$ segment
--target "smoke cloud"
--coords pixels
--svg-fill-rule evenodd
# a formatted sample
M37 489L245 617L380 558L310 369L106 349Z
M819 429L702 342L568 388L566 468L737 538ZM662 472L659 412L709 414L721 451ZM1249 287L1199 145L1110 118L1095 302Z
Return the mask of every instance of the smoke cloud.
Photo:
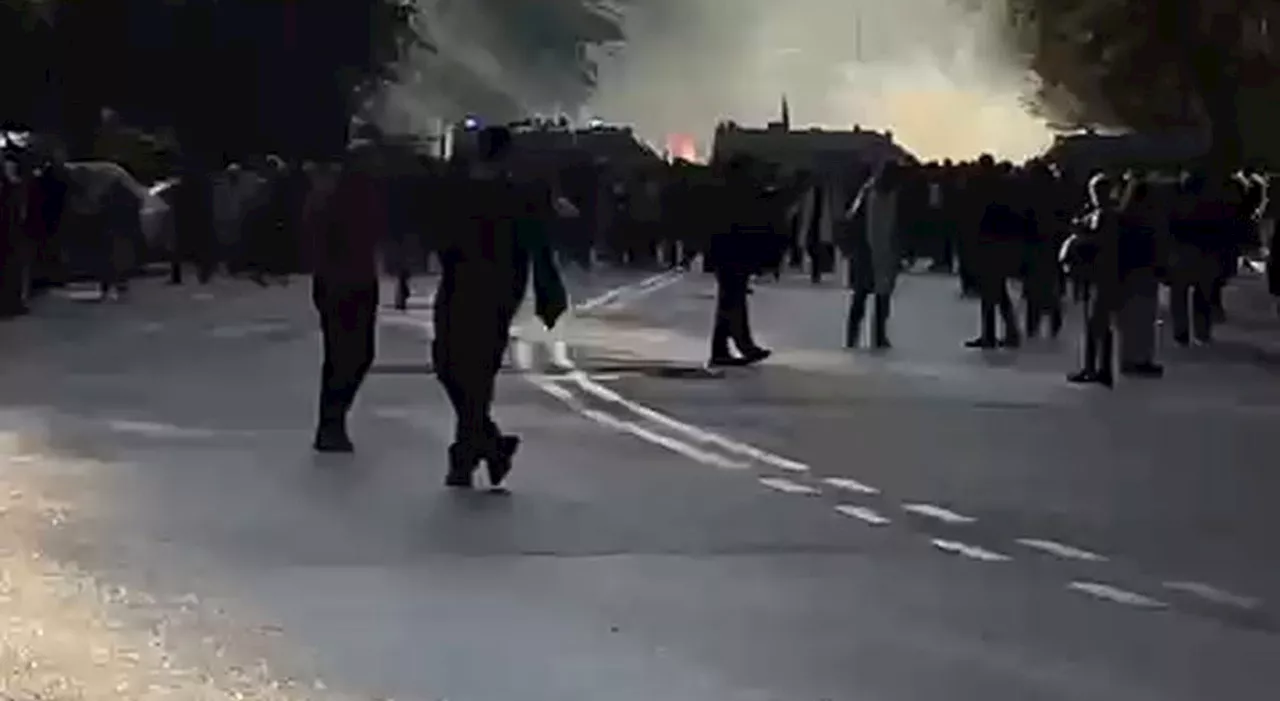
M649 142L662 146L670 134L694 134L704 150L717 122L727 119L758 127L778 117L782 95L787 95L793 125L838 128L861 127L891 130L898 141L922 158L970 158L985 152L1016 161L1031 157L1049 145L1052 135L1045 121L1027 113L1022 98L1034 88L1020 60L1005 49L1001 36L1003 2L992 0L650 0L630 2L626 20L627 46L601 59L600 86L588 109L609 122L633 124Z

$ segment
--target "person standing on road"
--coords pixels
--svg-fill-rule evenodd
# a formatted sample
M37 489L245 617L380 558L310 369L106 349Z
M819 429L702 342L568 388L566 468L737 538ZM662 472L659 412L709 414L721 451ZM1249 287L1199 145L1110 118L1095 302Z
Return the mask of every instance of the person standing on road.
M890 162L884 164L880 171L864 184L845 214L845 218L850 224L844 247L848 262L848 282L851 292L845 335L845 348L858 347L869 300L874 300L872 324L872 346L877 349L887 349L891 347L887 332L891 306L890 302L899 270L899 221L901 170L897 164Z
M990 157L984 156L980 168L978 194L985 203L979 225L974 254L974 272L980 295L980 332L978 337L966 342L964 346L976 349L1015 348L1021 345L1021 336L1009 291L1009 280L1017 275L1025 240L1026 218L1024 214L1023 186L1009 163L994 164ZM997 312L1003 327L1003 337L997 337Z
M354 451L347 427L347 418L363 381L374 360L379 280L377 259L377 246L385 226L385 210L372 180L371 164L360 150L348 151L346 160L327 200L310 208L307 225L312 241L312 299L319 316L323 340L323 355L318 420L313 446L318 452L347 453Z
M454 443L450 447L446 487L471 488L475 470L484 461L491 487L499 487L508 474L520 442L517 436L503 434L491 416L496 380L509 340L510 326L524 298L532 275L536 314L551 329L567 308L567 298L545 229L553 216L574 217L578 213L564 198L552 198L551 189L536 181L519 179L511 170L512 133L504 127L488 127L479 134L478 158L454 199L452 225L439 232L440 282L434 299L432 356L435 373L453 407L456 418Z
M1098 174L1089 183L1090 198L1095 208L1088 225L1064 244L1063 260L1076 269L1075 274L1087 280L1084 304L1086 311L1082 369L1068 376L1068 381L1077 384L1101 384L1109 388L1114 384L1114 339L1113 328L1120 303L1118 193L1109 176Z
M1159 302L1158 287L1159 271L1164 268L1168 220L1166 208L1159 203L1145 175L1130 174L1120 203L1118 267L1121 293L1118 316L1120 372L1128 377L1157 378L1163 375L1163 367L1155 361L1156 345L1156 325Z
M0 318L9 318L27 313L27 294L30 285L31 253L32 248L26 225L27 184L20 178L16 161L5 157L3 164L4 173L0 173Z

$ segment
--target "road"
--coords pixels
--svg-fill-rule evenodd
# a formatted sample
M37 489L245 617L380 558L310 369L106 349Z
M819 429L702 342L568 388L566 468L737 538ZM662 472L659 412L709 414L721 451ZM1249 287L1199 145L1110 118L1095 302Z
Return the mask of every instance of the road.
M565 701L669 698L695 701L1270 698L1278 680L1280 574L1274 569L1274 464L1275 376L1264 355L1225 348L1171 359L1167 380L1102 392L1064 387L1067 344L982 357L958 350L973 313L952 298L948 282L925 277L905 280L894 322L895 350L882 356L836 349L842 295L791 281L760 285L752 299L759 335L780 351L768 365L714 376L696 370L704 354L710 288L700 276L639 277L604 274L572 285L587 307L552 335L523 322L500 383L499 419L526 439L507 495L450 493L439 487L451 425L441 393L425 370L425 309L382 315L379 362L353 420L354 458L314 457L308 450L318 346L304 285L266 291L225 282L206 290L144 287L129 304L98 307L53 299L37 316L0 328L4 485L1 616L41 626L10 626L7 645L41 664L1 679L17 692L74 678L85 698L208 697Z

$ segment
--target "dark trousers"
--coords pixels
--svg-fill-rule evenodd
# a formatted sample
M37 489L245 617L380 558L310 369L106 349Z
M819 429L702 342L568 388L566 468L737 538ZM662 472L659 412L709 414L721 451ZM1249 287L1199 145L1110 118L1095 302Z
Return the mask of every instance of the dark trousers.
M989 275L979 279L980 305L980 338L985 341L995 342L997 338L996 327L996 319L997 311L1002 322L1006 339L1018 339L1020 335L1006 278L999 275Z
M750 276L746 271L735 269L723 269L730 266L718 266L716 270L717 292L716 309L711 344L711 354L713 358L729 358L729 344L731 340L739 353L746 353L757 348L752 336L749 322L748 299L748 289Z
M376 281L364 283L336 283L314 279L312 293L313 303L319 315L323 340L323 362L321 374L319 421L321 427L341 427L373 362L376 350L376 317L378 301L378 285Z
M846 326L846 346L851 348L857 346L860 340L869 300L874 300L872 323L872 345L882 347L888 344L887 325L891 310L891 297L886 294L877 294L867 291L854 291L851 297Z
M497 449L501 433L492 416L496 382L509 341L511 314L494 310L486 312L469 314L437 314L432 350L434 371L455 412L455 445L475 455L489 455ZM466 319L461 321L449 320L446 316L457 316Z
M1108 375L1114 375L1114 326L1116 315L1120 308L1119 290L1114 285L1100 286L1094 285L1089 291L1086 301L1086 311L1085 336L1083 352L1083 369L1087 372Z
M1045 317L1049 319L1050 333L1056 337L1063 324L1063 311L1061 277L1054 256L1037 251L1038 257L1031 264L1027 278L1024 283L1026 301L1025 310L1026 321L1025 332L1030 337L1038 336Z
M170 283L175 284L183 284L183 265L188 261L195 264L198 282L206 283L212 278L217 262L217 247L211 231L185 235L179 231L176 236L171 252L170 265Z

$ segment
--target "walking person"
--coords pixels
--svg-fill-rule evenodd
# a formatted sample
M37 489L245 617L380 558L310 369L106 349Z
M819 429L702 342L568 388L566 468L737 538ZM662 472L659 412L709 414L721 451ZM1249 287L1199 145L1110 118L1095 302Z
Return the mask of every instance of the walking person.
M511 169L512 134L505 127L488 127L479 134L478 159L455 199L455 224L440 232L437 249L442 272L434 303L432 355L436 376L454 409L456 421L445 484L456 489L473 487L474 473L482 461L486 464L490 486L499 487L507 477L520 442L517 436L502 433L492 416L496 380L509 340L511 323L522 303L532 276L536 313L548 328L553 328L567 307L567 297L545 229L555 216L569 218L579 214L564 198L552 198L551 190L535 180L519 179Z
M708 254L709 262L713 265L717 288L715 319L712 334L709 366L744 366L761 362L770 356L771 352L757 345L751 333L748 302L751 276L760 270L767 250L773 239L773 203L767 200L764 188L753 179L749 162L741 158L729 162L721 193L720 212L722 223L713 235ZM740 355L734 356L730 350L731 341Z
M848 284L851 294L845 332L845 348L854 348L859 345L869 300L873 301L871 344L876 349L891 348L887 330L891 309L891 298L900 268L898 247L901 171L897 164L889 162L861 188L845 214L846 232L844 247L848 263Z
M327 453L351 453L354 448L348 432L347 418L375 355L378 288L377 246L385 226L385 209L372 178L372 162L361 150L351 150L330 192L318 189L315 195L319 199L310 205L307 225L312 241L312 300L319 317L323 341L323 353L318 418L313 445L316 451Z

